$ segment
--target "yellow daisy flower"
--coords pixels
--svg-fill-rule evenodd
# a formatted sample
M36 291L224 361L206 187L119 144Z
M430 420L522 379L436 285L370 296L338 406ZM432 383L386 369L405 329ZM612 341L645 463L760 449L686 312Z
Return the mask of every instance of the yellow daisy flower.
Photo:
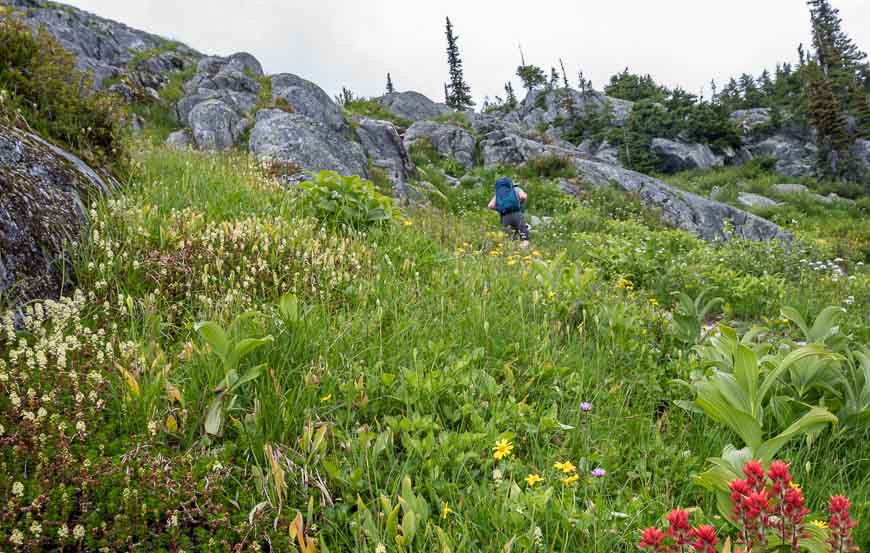
M565 474L572 474L576 472L576 466L568 460L564 462L558 462L554 463L553 467L558 470L559 470Z
M545 479L538 474L531 474L526 477L525 481L529 487L532 487L536 484L541 482Z
M493 456L497 461L510 456L514 447L511 441L503 439L497 441L493 449Z

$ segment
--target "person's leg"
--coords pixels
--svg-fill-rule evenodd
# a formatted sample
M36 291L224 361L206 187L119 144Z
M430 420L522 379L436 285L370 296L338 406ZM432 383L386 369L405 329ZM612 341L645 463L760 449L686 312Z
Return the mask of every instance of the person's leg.
M521 242L520 246L525 249L529 246L530 234L529 227L526 223L523 216L522 212L517 212L516 230Z
M515 240L517 239L520 233L520 226L522 222L521 214L517 212L505 214L502 218L502 223L506 233L510 239Z

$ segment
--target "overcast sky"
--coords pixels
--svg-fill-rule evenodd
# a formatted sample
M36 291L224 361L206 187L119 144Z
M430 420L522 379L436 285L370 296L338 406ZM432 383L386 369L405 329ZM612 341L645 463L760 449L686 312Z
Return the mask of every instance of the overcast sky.
M70 0L69 4L187 44L205 53L225 55L238 51L249 51L261 61L267 73L291 72L313 81L333 95L344 85L360 95L381 95L388 70L398 90L418 90L440 102L447 73L443 19L449 15L458 34L465 75L478 102L485 96L503 95L503 84L510 78L519 89L514 73L520 60L518 46L521 42L528 62L547 69L563 58L573 85L581 68L598 90L627 65L633 72L648 73L667 86L679 85L696 94L714 78L719 83L743 72L757 74L783 60L795 61L797 44L809 41L809 16L804 0L482 0ZM870 0L832 0L845 19L845 28L864 50L870 49Z

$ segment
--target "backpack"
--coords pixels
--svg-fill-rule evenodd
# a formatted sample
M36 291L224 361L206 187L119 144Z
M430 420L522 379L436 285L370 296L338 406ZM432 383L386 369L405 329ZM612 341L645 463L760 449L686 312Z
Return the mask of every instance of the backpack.
M520 201L512 180L507 178L501 178L496 183L496 209L501 216L511 213L516 212L521 210L521 206Z

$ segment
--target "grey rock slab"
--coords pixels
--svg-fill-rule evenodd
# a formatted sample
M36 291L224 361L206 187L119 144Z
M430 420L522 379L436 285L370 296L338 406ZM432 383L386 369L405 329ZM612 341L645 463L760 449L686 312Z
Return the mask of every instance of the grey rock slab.
M418 121L432 119L451 111L449 107L444 104L434 102L423 94L413 91L407 91L388 94L378 99L379 103L389 112L399 117L412 121Z
M286 101L295 113L302 115L319 123L338 133L344 133L348 131L349 125L341 110L324 90L313 83L293 74L280 74L272 76L272 86L273 100L280 98Z
M32 299L55 298L59 294L62 282L63 266L68 260L71 246L80 239L87 222L86 206L90 200L109 192L118 185L110 176L100 174L75 156L32 134L0 124L0 204L0 293L7 294L13 306Z
M195 106L189 116L189 122L195 144L200 149L222 151L232 147L245 130L245 123L237 113L220 100L208 100Z
M190 148L193 144L193 142L188 131L186 130L181 130L171 133L167 138L166 145L176 149L183 150Z
M373 164L387 171L390 178L394 183L404 183L412 177L416 171L413 163L397 130L393 124L387 121L383 121L366 118L361 118L357 130L357 135L365 153Z
M262 160L277 161L296 164L302 169L310 171L332 170L344 175L356 175L367 177L367 159L362 146L323 124L297 113L289 113L275 109L259 111L256 116L256 122L251 134L249 146L252 153Z
M442 157L455 159L470 170L474 165L474 159L477 141L474 136L464 128L451 124L426 121L417 121L406 131L404 139L405 148L409 150L415 144L423 140L428 141Z
M745 192L740 192L738 195L737 202L748 208L771 208L780 207L785 204L776 201L765 196L753 193Z
M690 232L708 241L724 241L733 237L751 240L791 240L791 236L774 223L723 203L715 202L675 188L655 178L598 161L578 158L573 161L580 175L587 181L596 186L616 185L620 189L636 195L645 206L660 209L663 220L676 227Z
M696 143L692 144L661 138L653 138L652 143L652 149L657 155L661 161L665 172L672 173L695 169L707 169L724 166L723 160L715 155L708 145Z

